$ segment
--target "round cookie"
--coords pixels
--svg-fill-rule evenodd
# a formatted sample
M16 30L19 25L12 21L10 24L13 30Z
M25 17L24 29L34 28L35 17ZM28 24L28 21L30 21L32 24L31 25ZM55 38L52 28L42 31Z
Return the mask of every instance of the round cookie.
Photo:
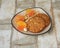
M45 20L46 28L50 23L50 17L49 16L45 14L40 13L36 15L41 17Z
M34 17L33 17L27 21L27 27L30 32L37 33L41 32L45 27L45 23L44 19L40 18L42 17L36 16Z

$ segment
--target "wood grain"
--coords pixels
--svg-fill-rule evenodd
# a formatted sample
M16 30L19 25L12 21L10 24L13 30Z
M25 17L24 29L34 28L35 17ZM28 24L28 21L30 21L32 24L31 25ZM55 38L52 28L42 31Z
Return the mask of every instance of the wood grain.
M57 1L53 2L53 6L54 10L53 13L54 11L54 15L55 25L56 32L57 44L57 48L60 48L60 7L59 3L60 1L59 0L55 0Z
M35 0L31 1L33 0L28 1L24 0L26 1L23 0L18 0L20 1L16 0L1 0L0 3L1 1L0 8L0 45L1 43L0 48L60 48L60 12L59 8L60 8L58 4L58 3L55 2L59 2L59 0L55 1L57 0ZM41 7L47 11L50 15L52 19L52 23L53 29L45 34L44 34L37 36L31 36L22 34L15 30L11 25L11 19L16 13L21 11L22 10L26 8L28 8L29 7ZM19 5L21 1L23 2L21 4L23 5ZM29 4L30 2L31 4L32 5ZM29 5L26 5L27 4Z

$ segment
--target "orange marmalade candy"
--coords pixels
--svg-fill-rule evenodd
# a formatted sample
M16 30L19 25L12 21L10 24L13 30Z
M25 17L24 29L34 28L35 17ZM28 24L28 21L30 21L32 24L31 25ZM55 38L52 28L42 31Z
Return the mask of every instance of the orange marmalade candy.
M27 15L29 16L33 16L35 14L35 10L31 9L27 9L26 12Z
M15 22L17 22L21 20L22 21L24 21L25 17L23 15L17 14L19 15L16 15L14 19L15 19Z
M24 27L23 26L19 26L16 28L20 31L23 31L24 29Z
M26 29L26 23L22 21L19 21L15 24L17 25L17 29L21 31L22 29L23 31L25 27Z

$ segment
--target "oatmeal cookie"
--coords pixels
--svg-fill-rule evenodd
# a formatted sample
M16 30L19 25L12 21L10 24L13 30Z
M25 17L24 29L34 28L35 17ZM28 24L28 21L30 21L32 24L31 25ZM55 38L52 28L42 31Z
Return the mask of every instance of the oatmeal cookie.
M45 27L45 23L44 19L40 18L42 17L36 16L34 17L33 17L27 21L27 27L29 31L34 33L38 33L44 29Z
M39 13L39 14L36 15L41 17L45 20L46 28L50 23L50 17L48 15Z

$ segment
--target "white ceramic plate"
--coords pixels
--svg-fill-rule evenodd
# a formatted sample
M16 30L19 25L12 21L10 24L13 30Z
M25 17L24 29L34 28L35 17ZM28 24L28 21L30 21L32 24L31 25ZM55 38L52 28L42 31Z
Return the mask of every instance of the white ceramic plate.
M20 12L19 12L12 18L11 23L12 25L18 32L29 35L38 35L43 34L50 31L52 26L52 23L50 15L43 9L39 7L35 7L33 8L28 8ZM33 9L38 12L46 14L50 17L50 23L44 30L39 33L33 33L29 31L23 31L25 32L20 31L17 29L16 28L14 21L13 21L15 16L18 14L24 14L26 12L24 11L28 9Z

